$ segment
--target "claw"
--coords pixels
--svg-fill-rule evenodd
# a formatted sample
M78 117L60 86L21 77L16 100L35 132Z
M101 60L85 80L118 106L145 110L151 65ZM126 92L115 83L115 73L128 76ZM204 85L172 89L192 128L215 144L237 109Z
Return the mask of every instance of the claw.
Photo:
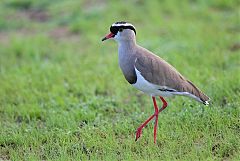
M136 132L136 136L135 141L137 141L140 137L142 133L142 128L138 128Z

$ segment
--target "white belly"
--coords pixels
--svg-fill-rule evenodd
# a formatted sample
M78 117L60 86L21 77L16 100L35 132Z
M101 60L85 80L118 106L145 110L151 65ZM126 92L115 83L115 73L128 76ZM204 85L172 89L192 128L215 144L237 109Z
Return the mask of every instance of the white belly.
M134 87L143 92L152 96L159 96L168 97L173 96L173 94L167 91L161 91L158 89L162 89L166 88L166 87L153 84L147 81L135 67L136 74L137 76L137 80L135 84L133 84Z

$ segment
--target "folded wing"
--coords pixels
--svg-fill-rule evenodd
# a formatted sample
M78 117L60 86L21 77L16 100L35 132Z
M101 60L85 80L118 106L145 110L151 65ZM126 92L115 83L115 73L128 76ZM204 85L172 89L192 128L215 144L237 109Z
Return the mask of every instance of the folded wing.
M143 49L141 50L145 50L144 53L148 52L148 54L140 54L141 52L137 53L137 58L135 62L135 66L140 72L143 77L148 81L153 84L166 87L167 88L174 90L175 94L183 95L187 95L187 93L191 94L197 97L198 99L196 100L200 101L205 104L208 104L209 97L207 96L191 82L183 77L174 67L169 64L164 60L148 51L148 50Z

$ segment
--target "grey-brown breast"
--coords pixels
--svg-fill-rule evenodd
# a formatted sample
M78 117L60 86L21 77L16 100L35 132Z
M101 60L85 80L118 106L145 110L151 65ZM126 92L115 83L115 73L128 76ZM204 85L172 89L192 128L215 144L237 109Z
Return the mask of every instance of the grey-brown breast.
M136 83L137 79L136 73L135 71L134 64L136 57L137 56L133 53L129 54L125 53L121 53L121 55L119 57L119 64L125 78L130 84L132 84Z

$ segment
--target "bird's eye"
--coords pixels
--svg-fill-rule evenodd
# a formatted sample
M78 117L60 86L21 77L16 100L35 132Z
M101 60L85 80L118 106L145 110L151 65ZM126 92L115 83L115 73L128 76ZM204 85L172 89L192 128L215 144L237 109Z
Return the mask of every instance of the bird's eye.
M119 28L119 32L122 32L123 30L123 28Z

